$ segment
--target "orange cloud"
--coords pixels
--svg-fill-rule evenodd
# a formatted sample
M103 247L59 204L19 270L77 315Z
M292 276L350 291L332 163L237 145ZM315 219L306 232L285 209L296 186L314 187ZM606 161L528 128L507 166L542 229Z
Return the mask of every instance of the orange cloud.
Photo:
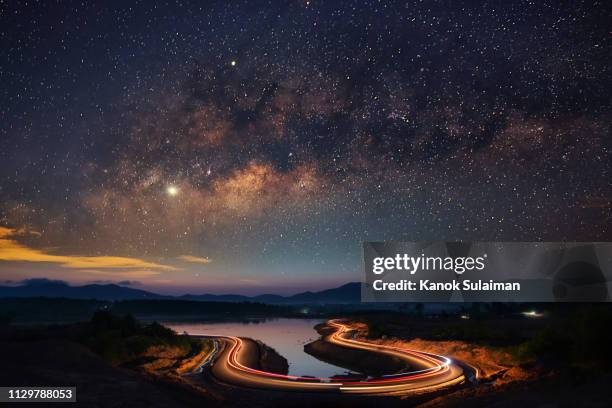
M87 274L104 275L105 277L119 279L125 277L127 271L123 270L100 270L86 269ZM150 270L136 270L130 269L128 273L130 279L141 278L146 278L159 275L159 272Z
M200 257L189 255L182 255L177 258L180 260L191 263L206 264L207 264L213 261L210 258L206 257Z
M19 230L4 227L0 227L0 261L11 261L56 263L66 268L89 270L111 269L146 270L176 270L176 268L171 266L150 262L136 258L121 257L113 256L88 256L56 255L48 253L42 250L31 248L21 244L9 237L21 234Z

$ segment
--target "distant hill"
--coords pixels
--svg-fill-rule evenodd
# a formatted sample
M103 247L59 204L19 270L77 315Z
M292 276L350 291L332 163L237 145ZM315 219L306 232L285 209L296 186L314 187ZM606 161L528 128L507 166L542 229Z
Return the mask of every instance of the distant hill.
M294 295L288 298L291 303L359 303L361 296L361 283L357 282L351 282L336 288L329 289L317 292L306 292Z
M60 281L47 281L43 280L18 286L0 286L0 298L13 298L36 297L80 299L117 300L170 299L213 302L255 302L271 304L343 304L360 303L360 283L356 282L348 283L340 287L314 292L309 291L290 296L283 296L271 294L266 294L252 297L232 294L221 295L205 294L197 295L189 294L177 297L161 295L146 291L113 284L93 284L81 286L72 286Z
M225 302L243 302L247 301L274 304L310 304L317 303L321 304L326 303L342 304L349 303L360 303L360 282L352 282L339 287L315 292L308 291L290 296L283 296L271 294L267 294L251 297L239 295L214 295L210 294L196 295L189 294L181 296L180 298L186 300L210 301Z
M361 287L359 282L352 282L332 289L328 289L317 292L303 292L291 296L269 295L250 296L234 295L213 295L209 294L199 295L183 295L180 299L191 300L197 300L209 302L256 302L278 304L322 303L359 303L361 296Z
M57 281L49 281L45 282L40 282L18 286L0 286L0 296L5 298L10 297L14 298L35 297L78 299L117 300L158 299L163 299L168 297L149 292L117 285L115 284L93 284L81 286L71 286L63 282Z

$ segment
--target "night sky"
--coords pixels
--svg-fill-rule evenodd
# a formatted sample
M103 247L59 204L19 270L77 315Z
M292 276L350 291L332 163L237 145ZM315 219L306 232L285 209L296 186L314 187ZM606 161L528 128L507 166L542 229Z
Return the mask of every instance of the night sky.
M326 288L361 279L361 242L365 240L612 240L611 37L612 6L608 2L506 1L475 2L447 1L292 1L72 2L0 1L0 284L16 284L31 278L59 279L72 283L117 282L164 293L287 293Z

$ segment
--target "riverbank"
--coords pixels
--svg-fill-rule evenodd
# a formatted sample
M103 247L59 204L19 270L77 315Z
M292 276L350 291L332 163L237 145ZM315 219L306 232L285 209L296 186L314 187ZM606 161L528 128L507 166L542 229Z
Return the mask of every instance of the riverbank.
M286 375L289 369L289 365L287 359L280 355L277 351L260 341L247 338L242 338L243 341L248 348L253 351L244 357L241 363L250 368L263 371L279 374Z
M355 337L376 344L421 351L448 356L464 363L478 371L477 377L481 380L488 381L498 378L512 370L510 373L519 375L518 362L504 349L457 340L449 341L438 340L434 341L417 338L405 339L383 335L379 338L371 338L371 325L355 319L351 323L355 330Z
M354 338L375 344L419 351L448 356L461 363L467 371L471 371L468 377L472 381L493 381L499 384L517 381L524 381L531 380L539 374L539 370L529 370L521 366L507 350L461 341L435 341L420 339L403 339L395 337L382 336L373 338L371 334L371 325L357 319L349 319L351 326L355 329L353 333ZM334 329L324 324L315 328L322 336L322 338L306 346L305 351L319 358L331 363L345 366L352 365L356 371L368 370L371 375L377 375L391 374L410 368L391 365L387 366L388 362L375 355L370 359L365 356L361 359L351 355L354 351L325 342L325 337Z
M314 357L331 364L342 367L354 372L371 376L379 376L397 373L411 369L406 363L400 359L364 350L352 349L335 345L327 341L326 337L335 331L324 323L315 326L315 330L322 336L322 338L304 345L304 351Z
M599 347L600 339L589 337L574 343L566 341L569 336L577 337L582 333L569 330L582 327L577 322L588 323L588 328L602 327L598 332L603 334L603 322L609 322L607 315L601 313L601 308L587 308L584 312L576 313L566 319L552 317L545 322L528 320L491 318L472 321L446 319L428 319L412 316L386 316L379 314L356 316L346 319L354 330L351 338L381 345L417 350L450 357L457 363L477 370L479 376L470 378L468 386L434 398L423 403L422 407L501 406L533 405L590 407L607 406L612 399L612 390L606 385L612 377L605 363L608 354L607 347ZM600 350L601 357L577 361L574 353L581 350L583 355L590 356L590 350ZM326 353L326 358L340 363L339 353ZM471 341L453 339L454 335L472 339ZM576 346L593 343L593 347L585 348ZM317 328L324 335L328 328Z

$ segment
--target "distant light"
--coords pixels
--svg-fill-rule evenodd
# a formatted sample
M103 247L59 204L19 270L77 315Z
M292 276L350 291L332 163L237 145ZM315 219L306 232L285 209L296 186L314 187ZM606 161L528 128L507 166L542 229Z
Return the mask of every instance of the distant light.
M460 317L461 319L468 320L470 319L470 316L467 314L462 314Z
M543 316L544 314L540 312L538 312L534 310L532 310L528 311L522 312L522 315L529 318L538 318Z
M172 185L167 187L166 191L169 196L174 196L178 195L179 191L177 187Z
M232 65L230 66L236 66L236 60L232 60L230 64Z

